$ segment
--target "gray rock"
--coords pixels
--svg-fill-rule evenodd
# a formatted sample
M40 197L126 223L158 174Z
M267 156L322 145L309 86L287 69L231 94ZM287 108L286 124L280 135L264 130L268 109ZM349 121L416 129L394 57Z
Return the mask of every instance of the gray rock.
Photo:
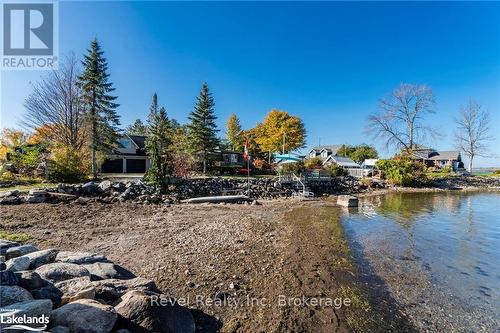
M31 291L32 296L36 299L50 299L53 303L54 307L58 307L61 303L63 295L63 292L51 284L49 284L41 288L32 290Z
M101 191L104 192L108 191L112 186L112 182L108 180L104 180L106 181L102 181L98 186Z
M94 182L88 182L83 185L82 186L82 190L84 194L89 195L93 195L97 193L98 188L98 184Z
M6 260L25 255L39 250L37 247L31 244L26 244L24 245L16 246L8 248L5 253Z
M39 196L27 195L29 196L25 196L25 203L31 204L42 203L47 201L47 196Z
M6 286L15 285L18 283L18 279L14 272L10 271L0 271L0 285L2 286Z
M32 300L33 298L29 291L25 289L18 286L0 286L0 306L2 307L10 305L15 303Z
M116 312L112 306L102 304L93 300L82 299L65 305L51 312L50 318L51 325L56 326L64 326L69 328L71 332L104 333L111 332L116 321L117 317Z
M100 262L94 262L96 263L81 265L89 271L93 280L108 279L130 279L135 277L135 275L121 266L112 263Z
M357 207L358 205L358 198L354 196L348 195L339 195L337 199L337 204L341 206L348 207Z
M11 205L20 204L23 202L23 198L15 196L8 196L10 197L6 197L0 198L0 204L7 205Z
M86 276L90 277L89 271L82 266L76 264L68 263L52 263L40 267L35 270L42 278L52 282L58 282L78 277Z
M1 199L2 198L18 196L20 193L20 191L15 189L13 190L12 190L5 192L2 194L0 194Z
M0 239L0 255L4 255L9 248L19 246L20 244L16 242Z
M15 272L18 271L22 271L27 270L30 266L30 259L26 257L22 256L18 257L16 257L9 260L6 263L7 270Z
M60 251L56 257L56 262L62 262L78 264L89 264L97 262L106 262L107 260L105 256L97 253L82 252Z
M79 277L56 283L55 285L63 294L61 301L61 304L66 304L75 301L79 299L94 299L95 295L95 288L91 281L89 277Z
M117 323L116 328L123 328L132 329L132 332L163 332L168 333L172 332L181 333L195 333L195 323L192 314L186 309L176 304L171 300L167 299L165 295L154 295L139 291L131 291L122 296L122 300L115 308L116 312L120 315ZM164 297L164 303L160 303L158 298L156 302L153 297Z
M18 285L28 290L38 289L44 287L48 285L48 281L45 280L41 278L41 276L37 273L33 271L20 271L15 273L18 279Z
M157 287L155 283L151 280L146 279L139 277L127 280L110 279L97 281L92 282L96 289L96 294L95 298L103 300L109 303L113 303L117 301L120 297L129 291L133 290L146 291L158 293L160 292Z
M49 249L45 250L37 251L30 253L29 253L23 256L22 257L26 257L30 259L30 264L29 269L36 269L36 268L46 264L53 263L55 259L58 252L57 250L53 249Z

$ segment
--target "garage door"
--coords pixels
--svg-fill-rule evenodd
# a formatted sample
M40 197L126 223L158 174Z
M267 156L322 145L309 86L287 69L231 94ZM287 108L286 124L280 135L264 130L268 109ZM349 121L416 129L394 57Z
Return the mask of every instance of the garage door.
M145 173L146 169L146 160L140 159L127 159L126 163L127 169L126 167L127 173Z
M123 160L121 159L111 159L109 160L105 160L101 167L101 172L104 173L122 173L123 171Z

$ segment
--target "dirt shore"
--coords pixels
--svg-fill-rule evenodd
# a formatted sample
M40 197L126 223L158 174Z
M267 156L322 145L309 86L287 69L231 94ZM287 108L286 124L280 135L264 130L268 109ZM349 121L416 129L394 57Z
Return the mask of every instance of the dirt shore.
M290 200L266 201L261 206L231 205L189 205L157 206L91 203L83 206L76 204L49 204L1 206L0 230L9 233L24 233L31 237L30 242L45 248L53 247L65 250L98 252L129 269L139 276L154 280L162 291L192 309L200 332L327 332L376 331L382 327L398 331L413 331L392 300L378 293L373 300L369 286L360 282L358 269L352 264L351 257L338 216L339 209L324 201L301 203Z

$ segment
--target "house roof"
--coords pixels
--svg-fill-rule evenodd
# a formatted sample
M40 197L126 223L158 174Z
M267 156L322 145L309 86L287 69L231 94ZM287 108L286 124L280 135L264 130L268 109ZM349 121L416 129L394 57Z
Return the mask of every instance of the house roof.
M323 162L325 163L330 160L332 160L336 162L338 164L344 167L351 167L358 168L361 166L349 158L347 157L343 157L331 155Z
M438 151L437 154L429 158L429 160L458 160L460 156L460 152L458 151Z
M321 152L322 150L326 150L334 154L344 145L340 144L336 144L334 145L329 145L317 146L312 148L311 151Z
M145 141L147 137L148 136L130 135L126 134L135 144L139 149L144 149L145 147Z
M415 144L412 146L412 150L421 151L432 151L435 150L431 148L423 145Z

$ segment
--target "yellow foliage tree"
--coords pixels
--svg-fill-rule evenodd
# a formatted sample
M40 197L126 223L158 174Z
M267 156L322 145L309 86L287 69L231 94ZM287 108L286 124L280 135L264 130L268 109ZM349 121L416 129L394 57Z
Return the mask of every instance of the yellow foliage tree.
M306 134L304 125L302 121L299 117L290 115L288 112L274 109L268 113L263 122L258 124L254 130L256 143L258 144L261 150L270 154L279 151L289 152L303 147L305 143Z
M4 128L0 133L0 159L6 159L7 153L12 151L14 147L24 145L27 141L27 134L23 131L10 128Z

